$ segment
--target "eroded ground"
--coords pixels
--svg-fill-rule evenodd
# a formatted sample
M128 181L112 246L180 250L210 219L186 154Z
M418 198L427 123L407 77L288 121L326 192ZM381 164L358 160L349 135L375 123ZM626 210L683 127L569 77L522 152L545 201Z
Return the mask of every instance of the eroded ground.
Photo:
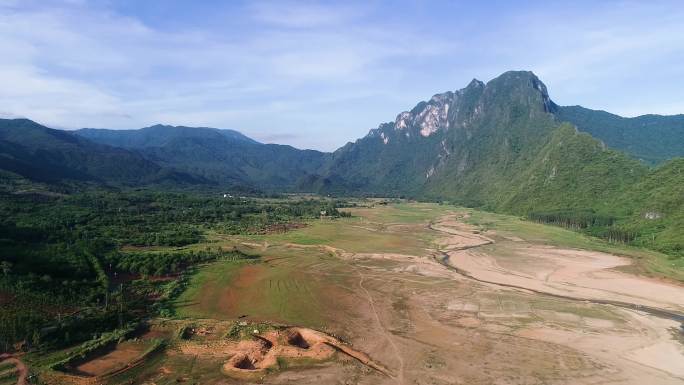
M451 236L446 238L440 248L448 254L450 263L477 279L492 282L523 287L546 293L569 296L581 299L611 300L684 312L684 300L681 286L676 284L620 272L613 268L631 265L630 259L602 252L565 248L536 244L519 238L501 237L498 242L478 232L476 228L458 222L454 216L441 219L433 228L447 232ZM467 245L492 245L488 247L471 247Z
M517 287L533 290L538 298L540 293L548 293L577 299L576 304L607 300L671 310L679 313L684 307L684 289L675 283L627 274L613 268L631 264L629 259L606 253L536 244L520 238L500 236L494 233L483 235L475 228L458 221L459 216L442 218L436 228L447 229L450 236L445 242L453 244L479 244L472 240L479 238L481 247L442 249L448 256L447 262L471 277L484 282ZM680 342L672 336L681 333L680 323L665 317L657 317L647 313L621 309L608 305L591 305L605 313L602 317L593 316L579 307L575 310L550 310L531 307L530 311L539 318L516 330L515 335L572 347L604 363L608 374L602 374L609 382L640 383L681 383L684 379L684 350ZM544 299L560 304L568 301L551 296Z

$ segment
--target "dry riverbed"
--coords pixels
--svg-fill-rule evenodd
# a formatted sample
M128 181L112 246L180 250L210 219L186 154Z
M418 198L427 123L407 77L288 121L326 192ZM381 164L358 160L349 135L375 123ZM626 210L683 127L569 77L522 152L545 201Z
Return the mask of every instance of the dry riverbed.
M262 254L260 264L213 264L200 271L190 284L192 288L178 302L186 323L210 317L209 325L225 325L208 337L172 345L143 377L158 385L182 382L210 384L260 383L277 384L483 384L607 384L684 384L684 349L680 325L672 316L684 310L684 286L617 271L632 260L607 253L559 247L526 240L525 234L497 233L467 224L468 212L424 204L353 209L354 219L322 222L284 234L239 239L223 238L216 240L226 247L239 246ZM227 327L238 320L242 323L276 322L284 327L277 332L264 332L248 342L225 341Z

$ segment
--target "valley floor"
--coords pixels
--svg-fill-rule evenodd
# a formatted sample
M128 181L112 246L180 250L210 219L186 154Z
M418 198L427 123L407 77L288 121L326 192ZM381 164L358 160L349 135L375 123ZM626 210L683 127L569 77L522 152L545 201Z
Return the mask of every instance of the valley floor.
M281 234L250 236L212 235L211 243L261 254L261 262L244 264L218 262L204 267L191 278L190 287L175 303L182 322L193 322L213 337L202 337L196 345L225 334L224 324L260 325L265 322L310 328L345 341L345 345L375 364L369 365L339 350L332 359L290 366L280 361L280 369L241 379L220 373L232 355L213 349L187 351L187 343L169 345L165 352L128 377L127 382L152 384L191 383L225 384L254 382L276 384L675 384L684 383L684 335L676 314L684 314L684 286L674 281L634 275L623 270L633 259L608 253L612 246L605 244L600 252L576 248L577 240L567 242L507 226L477 224L472 210L427 204L400 204L349 209L354 218L316 221L306 227ZM580 237L561 229L552 229L566 237Z
M239 268L223 286L207 271L197 277L200 289L192 295L199 301L184 308L184 314L229 319L245 314L248 318L299 324L319 328L340 336L390 369L391 379L355 365L331 364L302 371L283 371L264 378L265 383L312 383L485 384L611 383L634 384L675 384L684 382L684 352L679 322L632 309L592 301L610 300L682 313L684 309L684 286L669 282L633 275L614 269L631 263L629 258L524 239L525 235L497 228L484 231L469 222L469 212L419 204L388 207L353 209L354 219L322 223L282 235L243 240L241 245L266 255L265 264ZM438 263L445 254L458 272Z

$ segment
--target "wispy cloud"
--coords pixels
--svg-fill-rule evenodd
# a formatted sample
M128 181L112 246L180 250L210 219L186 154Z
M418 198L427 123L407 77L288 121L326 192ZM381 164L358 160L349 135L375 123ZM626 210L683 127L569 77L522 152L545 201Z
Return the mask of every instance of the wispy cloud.
M190 9L200 15L193 23L187 9L175 9L178 3L164 3L168 18L148 18L139 2L21 1L0 0L0 83L0 104L7 115L27 116L51 126L75 128L87 126L129 128L158 123L213 126L237 129L259 138L279 138L289 144L330 150L365 133L370 128L437 92L461 88L474 76L486 80L508 69L532 69L548 84L553 98L564 104L583 104L630 115L648 112L673 113L684 104L681 94L684 25L684 11L674 3L649 4L624 2L578 3L572 6L478 7L452 2L347 2L340 4L316 2L294 2L200 3Z
M292 28L334 27L352 25L358 18L363 17L368 13L368 9L360 5L353 6L348 3L341 3L335 6L328 6L315 2L273 1L265 2L253 2L249 8L253 20L267 25Z

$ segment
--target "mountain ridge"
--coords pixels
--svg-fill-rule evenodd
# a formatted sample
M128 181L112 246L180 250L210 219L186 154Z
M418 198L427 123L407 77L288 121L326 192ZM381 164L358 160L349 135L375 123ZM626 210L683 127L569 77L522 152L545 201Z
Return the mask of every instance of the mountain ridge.
M625 152L651 165L660 164L671 158L684 156L684 114L670 115L647 114L634 117L624 117L601 110L594 110L580 106L555 106L555 114L559 120L571 122L581 130L588 133L604 142L608 146Z
M680 116L626 118L581 107L565 107L554 104L544 83L531 71L509 71L485 83L475 79L462 89L440 93L370 130L368 134L329 153L258 142L234 130L156 125L137 130L86 129L75 131L54 130L27 120L0 120L0 169L41 181L67 180L127 186L186 185L214 189L236 188L272 192L313 192L323 194L404 197L440 201L501 212L546 218L579 211L611 219L610 234L641 234L648 229L653 239L660 237L659 249L679 253L684 244L678 235L681 219L676 213L684 210L684 200L670 199L684 183L678 155L684 155L677 135L684 135L684 126L679 126ZM658 133L667 136L659 140Z
M207 182L189 175L166 169L138 154L121 148L95 143L66 131L51 129L25 118L18 119L0 119L0 168L37 181L55 183L65 179L83 182L104 183L109 182L133 185L163 182L201 184Z
M302 175L314 172L326 157L325 153L313 150L300 150L288 145L266 144L254 140L235 130L198 127L155 125L141 129L131 130L84 129L73 131L74 135L81 136L97 142L113 146L119 146L132 150L161 165L192 174L197 174L220 185L240 184L268 190L291 189Z
M115 130L99 128L84 128L72 131L77 135L98 142L107 142L111 145L115 144L119 147L130 148L159 147L165 144L160 138L168 140L172 138L184 137L191 133L195 136L198 134L209 137L213 135L222 136L236 140L254 143L259 143L236 130L205 127L197 127L177 126L157 124L150 126L138 129Z
M218 185L239 184L295 191L316 191L330 193L358 193L419 195L453 197L481 204L467 190L476 190L483 195L499 193L468 176L468 169L475 165L488 164L503 171L513 167L523 144L531 145L534 140L548 136L552 127L566 121L612 148L653 165L684 153L684 130L678 126L681 115L667 116L651 115L629 118L578 106L559 106L552 101L544 83L531 71L508 71L486 83L474 78L462 89L439 93L396 115L395 119L370 130L368 134L329 153L313 150L301 150L287 145L263 144L235 130L200 127L175 126L158 124L140 129L122 130L87 128L66 132L94 143L127 150L160 167L194 175ZM634 128L637 123L655 125L662 120L668 123L663 130L683 139L671 141L668 156L652 157L652 140L641 140L644 134ZM461 178L461 188L467 183L477 187L466 189L460 194L446 193L445 185L456 191ZM535 153L541 147L527 146L523 152ZM608 129L597 127L598 122L611 121ZM489 169L490 180L497 174L496 170ZM627 126L616 126L617 122L626 122ZM657 128L647 132L651 137Z

